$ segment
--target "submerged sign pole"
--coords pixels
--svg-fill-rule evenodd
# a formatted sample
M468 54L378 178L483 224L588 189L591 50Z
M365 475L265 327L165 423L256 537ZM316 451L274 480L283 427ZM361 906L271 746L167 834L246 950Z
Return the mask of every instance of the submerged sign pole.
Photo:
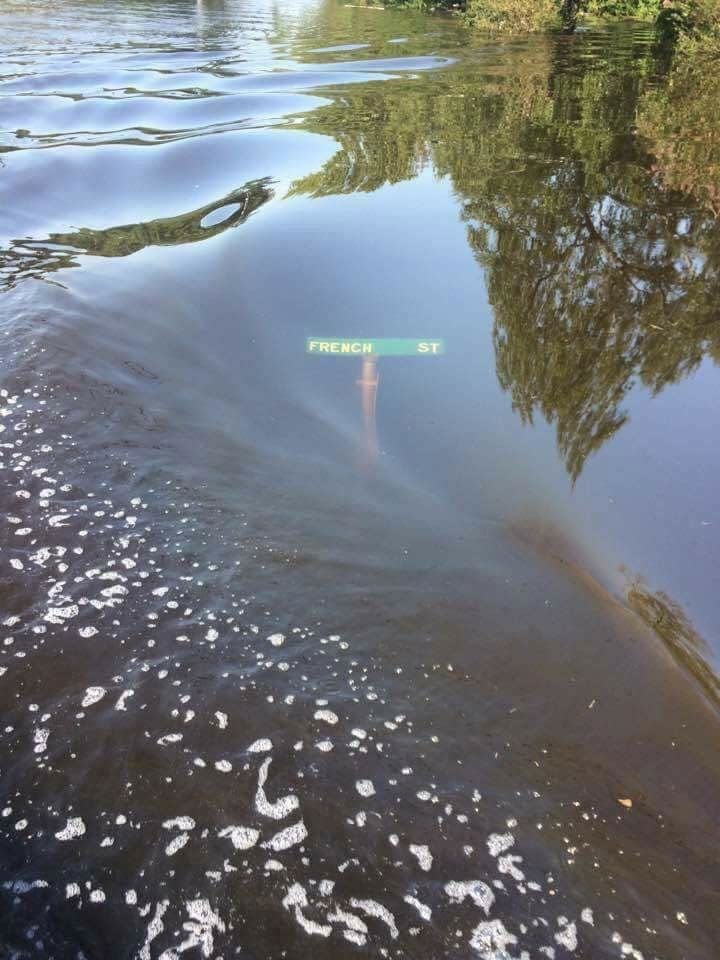
M431 357L443 355L445 351L444 339L436 338L347 338L307 337L305 348L307 354L317 356L352 357L361 359L361 376L356 382L361 391L361 404L365 433L365 450L366 462L374 462L378 452L376 420L375 416L379 375L379 357Z
M362 360L362 366L361 377L356 382L361 392L361 403L365 435L365 454L367 462L374 462L378 454L378 448L376 418L376 406L379 381L378 358L374 355L365 355Z

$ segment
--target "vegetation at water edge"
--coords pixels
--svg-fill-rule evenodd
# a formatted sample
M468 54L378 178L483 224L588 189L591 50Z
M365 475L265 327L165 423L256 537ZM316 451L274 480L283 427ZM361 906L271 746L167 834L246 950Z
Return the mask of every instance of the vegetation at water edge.
M720 50L720 0L384 0L384 6L432 10L447 10L461 13L468 22L479 29L492 32L532 32L556 28L574 29L582 16L604 19L632 18L655 21L660 39L672 41L687 38L698 44Z

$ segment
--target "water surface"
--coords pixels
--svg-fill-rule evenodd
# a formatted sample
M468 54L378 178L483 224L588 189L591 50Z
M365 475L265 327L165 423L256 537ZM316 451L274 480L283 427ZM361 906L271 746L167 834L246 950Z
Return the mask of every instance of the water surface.
M669 186L645 121L649 98L666 90L668 65L646 28L626 25L575 35L488 41L447 18L349 8L334 0L68 3L6 2L0 6L0 277L2 312L2 603L0 779L0 956L25 957L445 957L714 958L718 934L718 560L717 475L720 235L716 213L697 195ZM357 358L306 356L306 336L443 337L441 358L380 358L369 379Z

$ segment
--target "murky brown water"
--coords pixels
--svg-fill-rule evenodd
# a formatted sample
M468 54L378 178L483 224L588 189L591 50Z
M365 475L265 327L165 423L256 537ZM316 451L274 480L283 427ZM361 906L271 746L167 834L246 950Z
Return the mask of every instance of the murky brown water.
M64 3L0 3L1 508L0 956L19 958L335 958L344 956L708 960L717 957L720 767L718 704L718 497L720 227L712 208L668 185L647 132L647 98L664 91L666 64L643 27L488 43L447 19L347 8L334 0ZM445 354L426 358L307 356L305 338L315 337L443 337Z

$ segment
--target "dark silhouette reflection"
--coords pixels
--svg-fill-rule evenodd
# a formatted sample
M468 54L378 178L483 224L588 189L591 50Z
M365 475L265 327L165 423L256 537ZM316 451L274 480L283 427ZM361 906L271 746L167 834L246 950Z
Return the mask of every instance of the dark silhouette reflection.
M629 588L627 595L627 601L629 605L663 642L669 652L679 665L691 673L715 704L720 705L720 680L709 662L710 652L704 640L695 630L682 608L663 592L652 593L639 580Z
M191 243L210 238L226 230L244 223L249 216L272 197L271 180L267 178L251 182L220 199L190 212L167 218L161 218L143 223L121 225L100 230L84 228L68 233L51 234L46 242L18 241L0 256L0 287L10 288L22 279L42 277L57 270L77 266L76 255L88 255L110 257L124 257L150 246L167 246Z
M601 603L610 607L621 604L635 613L654 633L678 665L692 676L715 706L720 706L720 678L711 663L712 653L707 643L694 627L684 609L665 592L660 590L653 592L641 577L635 577L620 587L607 579L582 544L567 536L563 530L549 522L547 517L528 512L515 517L508 526L510 534L544 561L559 567Z
M720 226L710 205L691 190L672 189L657 167L664 145L650 138L650 120L656 116L658 92L667 88L648 35L636 34L605 37L560 37L536 42L532 61L480 78L478 66L383 85L383 89L351 88L334 103L307 116L306 128L335 136L342 147L321 170L294 183L292 192L315 196L369 190L415 176L426 164L451 180L467 227L468 241L484 271L493 312L497 375L517 412L526 423L540 415L555 425L559 450L574 481L590 456L618 431L628 418L622 401L637 381L654 392L692 372L706 355L720 362ZM693 165L693 142L683 152L684 170ZM637 133L637 120L648 115L644 138ZM703 143L698 144L697 165L706 163ZM657 135L673 128L669 120Z

